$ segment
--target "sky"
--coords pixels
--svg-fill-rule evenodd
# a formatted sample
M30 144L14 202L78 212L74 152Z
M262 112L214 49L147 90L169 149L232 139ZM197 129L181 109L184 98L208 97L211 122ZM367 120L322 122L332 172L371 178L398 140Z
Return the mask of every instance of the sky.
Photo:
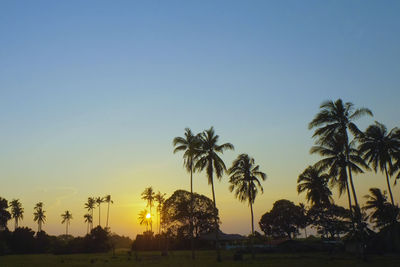
M75 235L86 234L83 205L89 196L111 195L114 202L110 209L110 227L113 232L134 237L145 229L138 224L138 214L146 205L139 195L148 186L170 195L177 189L189 190L189 176L183 167L182 154L173 154L172 138L183 135L185 126L198 133L213 126L222 143L229 142L235 145L235 150L226 152L222 157L228 167L239 153L249 153L269 178L263 183L264 194L258 196L255 205L256 230L260 216L271 209L274 201L285 198L298 203L306 200L296 192L297 177L305 168L319 160L318 156L308 154L313 141L308 125L324 100L341 98L354 103L356 107L369 107L375 117L360 119L357 123L362 130L377 120L392 128L400 125L398 103L400 96L400 1L97 1L6 1L0 3L0 196L9 200L16 198L22 202L25 212L21 225L36 228L32 215L35 202L44 201L47 219L43 229L50 234L62 234L65 228L61 223L61 213L68 209L72 214L70 232ZM228 189L228 179L226 175L216 185L216 200L224 232L246 234L250 233L250 211L247 203L240 203ZM371 186L386 189L384 175L370 172L355 177L355 185L361 201ZM203 172L194 175L194 190L211 198L211 189ZM336 203L347 206L346 196L339 197L334 189ZM393 188L396 203L400 202L400 187ZM104 227L106 205L101 206L101 222Z

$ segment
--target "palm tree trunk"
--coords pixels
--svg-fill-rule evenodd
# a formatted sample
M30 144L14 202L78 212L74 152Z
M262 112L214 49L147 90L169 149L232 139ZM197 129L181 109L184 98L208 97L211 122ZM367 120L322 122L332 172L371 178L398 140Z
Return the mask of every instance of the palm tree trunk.
M386 164L385 165L385 169L387 184L389 193L393 207L395 205L392 192L390 184L389 177Z
M110 201L108 202L107 215L106 224L106 228L108 228L109 214Z
M350 167L351 166L348 166L349 178L352 191L355 204L356 207L359 208L359 206L355 190L354 183L353 185L352 173Z
M351 197L350 193L351 194L349 186L347 179L347 176L346 179L346 183L345 181L346 185L346 189L348 198L349 205L349 209L352 215L352 204Z
M195 259L194 240L193 233L193 209L194 211L193 202L193 165L192 167L193 161L193 157L191 157L190 170L190 182L191 194L191 198L190 217L190 231L191 245L192 255L192 259Z
M252 201L250 198L249 202L250 201L251 219L251 230L252 228L251 235L251 241L250 243L251 247L252 259L256 258L255 257L254 250L253 242L254 244L254 217L253 210Z
M66 222L66 235L68 235L68 222Z
M87 229L87 234L89 234L89 226L90 222L88 220Z
M307 240L307 226L304 228L305 232L305 237Z
M15 231L18 227L18 217L16 217L15 220Z
M215 233L216 243L217 261L220 262L221 260L221 256L219 244L219 226L217 216L217 214L215 214L215 219L214 217L215 223ZM217 210L216 205L215 195L213 179L212 172L210 177L212 188L213 202L215 211Z
M348 172L348 178L349 178L352 191L355 204L356 208L359 208L358 202L355 190L354 183L353 185L352 173L351 168L349 162L350 161L349 156L349 144L348 139L347 130L345 130L345 151L346 161Z
M101 222L100 217L101 213L100 204L99 205L99 225L101 228Z

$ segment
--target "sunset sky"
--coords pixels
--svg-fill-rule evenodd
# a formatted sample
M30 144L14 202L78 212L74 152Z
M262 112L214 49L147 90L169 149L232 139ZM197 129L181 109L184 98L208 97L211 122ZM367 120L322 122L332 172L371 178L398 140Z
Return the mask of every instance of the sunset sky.
M83 205L89 196L111 195L114 201L111 208L110 225L113 232L133 237L145 229L137 223L138 212L146 206L139 195L148 185L169 195L179 188L189 190L189 176L182 167L182 154L173 154L172 138L183 135L185 126L197 133L213 125L222 142L231 142L236 147L222 156L228 168L239 153L249 153L269 177L263 184L265 192L255 202L255 220L257 225L262 214L270 210L274 201L284 198L297 202L305 202L304 195L298 196L296 189L298 175L319 157L308 154L313 142L308 125L324 100L340 98L371 109L375 117L358 120L358 125L363 130L376 119L390 127L400 126L400 1L355 1L56 1L0 1L0 196L9 200L19 198L25 210L23 225L37 229L32 215L35 202L44 201L47 219L43 229L50 234L62 234L65 228L61 223L61 213L68 209L73 215L70 232L75 235L86 234ZM221 230L230 233L248 234L250 230L250 211L247 204L239 202L228 189L228 179L226 175L216 185L216 199L222 221ZM386 189L384 176L370 172L354 177L358 196L361 200L371 186ZM209 197L212 193L204 173L194 175L194 190ZM334 189L336 203L347 206L346 195L339 199ZM396 186L393 191L396 203L400 202L400 186ZM102 205L102 224L105 224L106 205Z

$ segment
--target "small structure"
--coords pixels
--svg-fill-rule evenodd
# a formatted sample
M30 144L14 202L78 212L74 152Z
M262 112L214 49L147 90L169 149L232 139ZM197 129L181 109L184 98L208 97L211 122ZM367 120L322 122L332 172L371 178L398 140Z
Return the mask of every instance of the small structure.
M245 244L247 240L247 237L237 234L226 234L219 230L218 234L218 238L220 243L220 247L226 249L232 249L245 247ZM216 232L214 231L212 232L211 232L200 234L199 239L202 240L214 243L216 242Z

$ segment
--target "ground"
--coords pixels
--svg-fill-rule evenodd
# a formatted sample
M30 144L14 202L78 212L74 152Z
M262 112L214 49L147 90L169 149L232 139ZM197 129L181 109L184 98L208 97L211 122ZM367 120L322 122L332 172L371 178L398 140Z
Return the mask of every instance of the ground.
M167 257L162 257L159 252L140 252L137 260L135 254L130 254L126 251L118 251L114 257L110 254L85 254L63 255L53 255L49 254L39 255L20 255L0 256L0 267L10 267L43 266L47 267L68 266L76 267L87 266L113 266L117 267L130 266L157 266L161 267L166 266L175 267L184 266L197 267L204 266L208 267L217 266L223 267L250 266L283 267L283 266L310 267L349 266L353 267L362 266L396 267L400 266L400 255L394 255L370 256L364 261L359 259L353 255L345 254L336 254L332 255L319 253L295 254L258 254L255 260L251 260L250 256L246 255L242 261L233 261L233 252L223 251L223 262L216 262L216 255L214 251L198 251L196 260L191 260L190 251L174 251Z

